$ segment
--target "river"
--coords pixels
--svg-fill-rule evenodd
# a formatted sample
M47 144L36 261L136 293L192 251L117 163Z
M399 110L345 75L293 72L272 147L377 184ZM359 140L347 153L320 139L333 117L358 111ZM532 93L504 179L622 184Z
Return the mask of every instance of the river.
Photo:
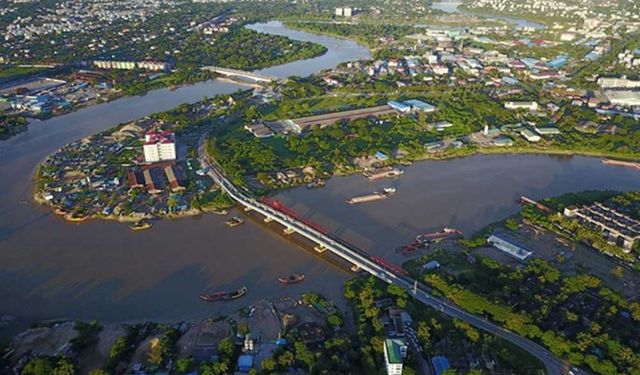
M112 222L93 221L79 225L68 224L31 202L33 171L47 154L69 142L120 123L208 96L238 90L238 85L214 81L181 88L175 91L158 90L141 97L124 98L32 125L28 131L0 144L0 314L9 313L30 320L62 318L97 319L113 321L155 320L172 321L222 313L263 298L271 298L309 290L318 291L332 298L339 298L346 274L289 244L274 234L250 223L231 230L224 225L225 218L214 215L158 223L150 230L133 234L125 225ZM640 172L602 165L596 158L502 155L498 156L477 156L458 160L418 163L408 168L401 179L371 183L357 175L330 179L326 188L317 190L295 189L280 194L280 198L300 212L327 226L336 233L377 254L394 257L393 248L423 231L451 225L469 232L517 210L514 199L523 194L536 198L571 191L600 188L631 190L640 187ZM255 29L322 43L330 49L327 56L267 69L266 73L283 76L308 74L314 69L330 68L343 61L369 56L367 50L352 42L289 30L276 23L256 25ZM250 290L245 298L226 304L204 304L196 297L204 290L234 289L245 284ZM360 206L348 206L344 202L348 196L372 191L389 185L397 187L398 193L388 200ZM305 283L285 288L278 284L277 278L297 271L307 273Z
M33 176L38 164L49 154L67 143L125 122L209 97L242 89L241 85L215 80L182 87L174 91L163 89L153 91L143 96L129 97L90 107L45 121L32 123L28 131L0 143L0 278L0 314L11 314L32 319L79 318L121 321L143 319L182 319L235 308L248 300L287 294L309 288L338 295L344 278L330 266L254 226L245 225L230 231L224 224L224 218L213 215L155 224L153 229L142 233L132 233L126 225L95 221L81 225L71 225L50 214L49 210L32 204ZM279 77L305 76L319 70L334 68L338 63L371 57L368 49L350 41L290 30L277 21L248 26L255 31L283 35L324 45L329 50L323 56L264 69L263 73ZM236 289L241 284L249 286L248 297L235 303L220 305L207 305L200 302L197 295L206 289ZM289 275L293 270L307 273L306 284L283 289L276 281L278 277Z
M463 3L459 1L446 1L432 3L431 7L447 13L458 13L471 16L479 16L491 19L502 20L512 24L517 27L524 28L542 29L546 27L542 24L524 19L506 16L490 15L484 15L481 13L472 12L464 9L458 9Z

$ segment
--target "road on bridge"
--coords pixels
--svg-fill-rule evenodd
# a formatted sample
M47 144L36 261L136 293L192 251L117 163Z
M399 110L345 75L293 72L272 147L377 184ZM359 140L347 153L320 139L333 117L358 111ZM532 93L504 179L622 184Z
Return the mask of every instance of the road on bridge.
M441 298L435 297L429 293L429 288L408 277L394 273L372 260L359 249L353 247L341 240L319 232L298 220L261 203L255 199L248 193L232 185L223 174L219 165L208 155L205 145L205 133L198 142L198 156L203 168L207 169L208 174L229 196L242 205L263 215L275 221L333 252L335 254L385 282L394 284L407 290L409 294L419 301L451 317L462 320L477 328L498 336L510 342L534 356L544 364L548 375L586 375L589 373L574 367L565 370L565 362L540 345L530 340L489 321L485 318L474 315Z

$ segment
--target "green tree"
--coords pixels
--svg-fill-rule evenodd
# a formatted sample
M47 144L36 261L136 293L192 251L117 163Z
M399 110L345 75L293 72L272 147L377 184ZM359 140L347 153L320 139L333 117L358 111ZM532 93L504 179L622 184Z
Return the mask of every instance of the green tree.
M293 353L289 351L285 351L285 352L281 354L278 358L278 362L279 366L283 369L286 369L292 366L295 359L295 357Z
M126 337L118 337L115 341L110 350L108 356L108 360L109 364L114 365L125 357L129 349L128 341Z
M225 363L220 361L211 362L202 364L200 371L201 375L220 375L227 374L229 370L229 366Z
M261 362L261 366L263 370L269 373L275 371L276 367L276 361L271 358L266 358Z
M219 342L218 347L218 353L222 361L229 361L233 358L235 351L236 348L234 343L233 342L229 337L225 337Z
M177 373L185 374L193 370L194 368L194 362L192 357L188 357L190 358L179 358L176 362L176 366L175 368Z
M74 375L78 372L73 362L68 358L64 357L64 358L60 359L57 364L53 372L53 375Z
M297 341L294 346L295 348L296 359L305 365L310 370L312 369L315 362L315 359L313 354L303 342Z
M339 315L334 313L328 316L327 321L331 326L336 327L340 327L342 324L342 319Z
M510 230L515 232L516 231L517 231L519 227L517 222L515 219L511 218L510 218L506 220L505 221L505 227Z
M48 357L39 357L33 359L27 363L22 372L23 375L51 375L54 370L54 364L52 360Z

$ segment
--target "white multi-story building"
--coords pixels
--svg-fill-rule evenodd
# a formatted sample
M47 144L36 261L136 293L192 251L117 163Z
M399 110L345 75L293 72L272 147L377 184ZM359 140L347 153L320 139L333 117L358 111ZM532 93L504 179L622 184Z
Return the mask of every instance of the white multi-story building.
M536 111L538 108L538 103L533 101L523 101L521 102L507 101L504 105L506 109L526 109L532 111Z
M338 16L351 17L353 14L353 8L349 7L337 7L339 8L335 8L335 15Z
M407 354L407 347L406 343L403 339L399 338L387 338L384 342L384 354L386 369L388 375L401 375L403 367L403 361Z
M149 163L153 163L161 161L171 161L176 159L175 134L170 131L165 131L159 132L153 131L145 134L145 142L143 147L145 162Z

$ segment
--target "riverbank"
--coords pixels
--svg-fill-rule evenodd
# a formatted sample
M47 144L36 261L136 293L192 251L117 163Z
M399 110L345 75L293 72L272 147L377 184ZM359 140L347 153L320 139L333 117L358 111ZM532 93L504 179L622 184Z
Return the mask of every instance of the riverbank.
M601 152L557 149L521 148L516 149L503 147L496 147L492 148L480 148L456 150L456 152L451 154L433 154L425 153L422 157L406 159L393 159L379 166L393 166L397 165L409 168L415 164L424 162L453 160L467 158L479 155L534 155L565 156L569 157L580 156L588 157L596 159L608 159L632 162L640 162L640 158L625 154ZM353 166L348 167L342 166L335 169L329 178L322 178L327 181L333 177L342 176L350 176L364 173L368 168ZM269 187L267 191L270 194L277 194L284 191L305 185L306 183L290 184L283 188L273 188Z

